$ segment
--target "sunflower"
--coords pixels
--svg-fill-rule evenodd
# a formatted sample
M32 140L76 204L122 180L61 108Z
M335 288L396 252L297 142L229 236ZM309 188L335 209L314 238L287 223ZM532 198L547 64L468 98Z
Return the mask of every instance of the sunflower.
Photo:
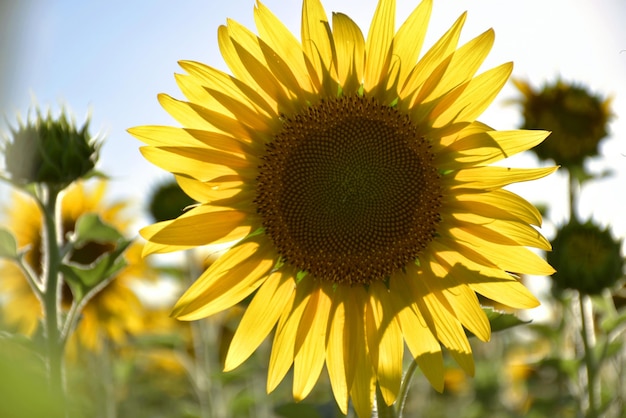
M77 342L91 351L100 351L105 337L116 343L123 342L127 335L140 332L142 323L140 302L131 287L134 280L141 275L140 271L146 270L141 258L142 246L133 243L125 255L132 267L125 268L120 274L90 300L83 309L73 339L72 348ZM5 298L2 308L7 324L25 335L33 335L37 330L43 314L40 302L34 292L30 288L20 269L13 263L4 262L0 266L0 288ZM91 189L83 183L74 183L63 196L61 212L63 231L63 236L74 229L77 219L82 215L88 213L98 213L104 221L111 224L120 230L128 227L129 222L122 213L126 205L122 202L106 206L102 201L106 190L106 182L99 182ZM4 208L6 223L11 226L20 247L30 247L24 259L36 273L41 274L42 216L41 211L33 199L23 194L16 193L12 199L11 206ZM73 252L72 261L89 265L105 252L111 250L107 245L92 242ZM64 309L69 309L72 299L71 291L67 285L63 285L62 302Z
M217 31L220 50L233 75L196 62L180 62L187 74L175 77L187 101L160 94L160 103L184 127L150 126L131 128L130 133L148 145L140 150L150 162L175 174L182 189L199 204L174 220L156 223L140 231L147 240L145 254L174 251L212 244L232 243L229 249L199 277L174 306L173 315L183 320L194 320L222 312L254 293L231 343L225 363L226 371L239 366L275 328L266 389L272 392L293 365L293 395L298 401L310 394L325 364L338 406L346 414L350 398L360 417L369 416L377 384L388 406L396 400L401 383L404 342L435 389L443 389L442 345L470 376L475 369L464 327L482 340L490 339L490 325L478 302L477 293L514 308L531 308L539 303L511 272L540 275L552 274L553 269L526 246L549 250L551 244L531 225L541 225L540 213L524 199L502 188L512 183L542 178L555 168L521 169L490 165L539 144L548 134L542 131L496 131L476 119L504 85L512 70L511 62L475 75L493 45L494 33L491 29L457 48L465 14L418 60L433 2L424 0L395 33L395 1L382 0L378 3L367 38L348 16L335 12L330 21L318 0L303 1L301 42L259 1L254 10L258 36L231 19Z

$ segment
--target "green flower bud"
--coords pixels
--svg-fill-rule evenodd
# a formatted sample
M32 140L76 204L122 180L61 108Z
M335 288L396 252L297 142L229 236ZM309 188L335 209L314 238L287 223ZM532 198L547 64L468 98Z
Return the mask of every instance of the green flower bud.
M514 80L515 85L524 96L518 101L523 105L523 112L524 122L521 129L543 129L552 131L551 135L544 141L531 150L542 160L551 160L568 169L575 167L582 167L585 158L598 155L598 145L603 138L607 136L608 123L612 116L609 99L604 99L591 93L580 85L567 84L559 80L552 84L547 84L539 91L535 91L526 81Z
M149 211L156 222L174 219L181 215L188 206L198 203L185 194L185 193L175 181L170 180L157 187L153 193L149 206Z
M616 241L612 236L608 228L602 229L597 226L591 221L581 224L576 221L570 221L570 223L561 228L552 242L553 250L547 254L547 260L557 271L552 275L554 290L558 292L564 289L574 289L584 294L599 294L605 289L613 286L623 275L623 259L620 252L621 246L621 241Z
M64 112L55 120L49 112L45 117L37 110L37 116L34 121L29 121L25 124L20 123L18 129L11 129L12 137L4 144L5 166L10 178L14 183L22 185L37 183L51 184L63 187L84 176L93 169L98 158L99 144L96 138L90 136L88 132L89 119L79 130Z

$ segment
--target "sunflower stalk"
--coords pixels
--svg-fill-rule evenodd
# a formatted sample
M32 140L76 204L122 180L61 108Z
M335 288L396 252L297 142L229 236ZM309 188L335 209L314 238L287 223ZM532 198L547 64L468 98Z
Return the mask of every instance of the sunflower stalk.
M375 407L375 412L373 413L373 417L378 418L400 418L395 409L393 405L387 405L385 401L382 393L377 383L376 388L376 394L375 398L376 402Z
M578 220L576 205L580 188L580 184L578 180L575 176L568 172L568 184L569 188L568 192L569 200L570 220Z
M219 393L214 393L215 389L213 386L210 378L214 368L210 356L212 345L210 339L215 333L210 324L205 321L202 320L190 322L190 326L191 330L194 356L194 366L190 371L190 377L197 395L200 411L200 418L209 418L215 414L219 415L224 411L215 403L219 397ZM198 273L196 265L196 261L193 256L193 252L189 251L185 254L190 276L189 279L193 283L193 277L197 277Z
M45 319L44 318L48 369L50 390L55 398L59 399L60 404L65 407L65 391L63 355L64 347L61 331L61 317L60 313L61 295L60 291L62 283L60 275L61 257L60 245L62 241L61 230L59 223L61 219L60 214L59 196L62 189L53 185L49 185L41 187L38 199L44 216L43 239L44 248L43 271L42 275L45 279L44 284L43 299Z
M404 408L405 408L409 389L413 378L418 367L416 360L413 360L409 366L406 372L402 381L398 397L396 408L396 416L399 418L403 418Z
M586 418L596 418L599 416L597 403L598 399L599 389L597 385L598 363L593 356L593 351L595 344L593 325L593 307L587 295L579 294L579 303L581 323L581 334L584 350L584 359L587 377L586 388L588 402L587 411L585 415Z

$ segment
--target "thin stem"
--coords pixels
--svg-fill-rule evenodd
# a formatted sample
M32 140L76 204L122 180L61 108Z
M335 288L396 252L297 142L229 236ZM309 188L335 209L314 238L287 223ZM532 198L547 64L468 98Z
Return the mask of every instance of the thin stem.
M214 368L210 357L211 351L211 342L209 339L214 336L214 330L211 324L206 320L198 320L190 323L190 327L195 361L195 366L191 373L191 378L194 382L199 404L201 418L208 418L215 414L219 416L222 412L219 403L219 392L214 397L214 388L212 384L210 376ZM187 251L186 256L189 276L188 279L191 285L201 273L197 266L197 262L192 251Z
M375 414L372 415L377 418L397 418L397 415L393 405L387 405L385 401L379 386L377 383L376 388L376 395Z
M596 393L596 385L597 365L594 360L593 355L593 343L589 332L593 332L593 324L588 323L590 319L586 307L586 303L587 296L581 294L579 297L579 303L581 318L581 333L584 349L584 358L587 374L587 383L588 409L586 415L587 418L597 418L598 416Z
M69 310L66 315L64 322L61 328L60 337L60 343L63 348L74 331L82 310L92 298L110 284L114 277L109 277L90 290L80 301L73 300Z
M568 171L568 186L569 208L570 213L569 220L578 220L577 213L576 205L580 184L576 178Z
M48 186L41 191L41 207L43 211L44 223L43 232L44 254L43 262L44 292L43 297L45 320L44 319L50 389L54 396L58 398L61 405L65 406L65 391L63 367L63 345L61 341L60 294L60 288L61 284L60 273L61 258L60 253L61 233L59 224L60 220L58 204L60 190L52 186Z
M35 295L40 301L43 305L43 296L44 292L42 283L40 283L39 278L35 272L29 264L25 262L23 256L20 256L16 261L17 265L21 270L29 285L31 289Z
M418 367L417 363L414 359L409 366L402 381L398 398L396 409L396 413L398 418L402 418L408 395L408 393L412 379Z
M190 323L193 345L195 364L194 370L191 371L192 375L192 380L194 380L200 409L200 418L210 418L212 409L212 402L210 382L210 374L212 371L210 365L210 361L208 357L209 350L205 342L206 332L207 332L204 319Z

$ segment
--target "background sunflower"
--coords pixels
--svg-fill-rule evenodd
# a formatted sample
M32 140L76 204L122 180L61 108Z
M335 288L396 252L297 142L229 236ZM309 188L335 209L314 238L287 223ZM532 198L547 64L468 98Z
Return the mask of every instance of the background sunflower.
M118 344L124 342L127 336L141 331L142 306L133 289L133 283L146 277L149 273L140 255L142 246L134 243L126 257L133 267L122 270L106 287L87 303L83 310L74 335L73 340L89 350L98 351L102 348L103 341L107 340ZM0 287L4 295L2 309L7 324L25 334L31 336L37 331L42 315L42 308L40 302L24 277L20 269L13 263L2 260L2 273L0 277ZM64 236L72 232L77 221L81 215L92 213L98 214L107 222L122 230L127 229L130 221L123 211L126 206L125 201L106 205L104 198L107 184L101 180L90 184L78 183L70 187L62 199L61 212ZM10 226L15 235L20 248L30 248L25 256L25 260L35 273L41 274L41 233L42 215L35 201L25 194L15 193L10 206L4 206L3 223ZM93 242L75 250L71 257L71 261L88 265L109 250L105 245ZM69 309L72 301L72 292L65 283L62 293L62 304L65 309Z

